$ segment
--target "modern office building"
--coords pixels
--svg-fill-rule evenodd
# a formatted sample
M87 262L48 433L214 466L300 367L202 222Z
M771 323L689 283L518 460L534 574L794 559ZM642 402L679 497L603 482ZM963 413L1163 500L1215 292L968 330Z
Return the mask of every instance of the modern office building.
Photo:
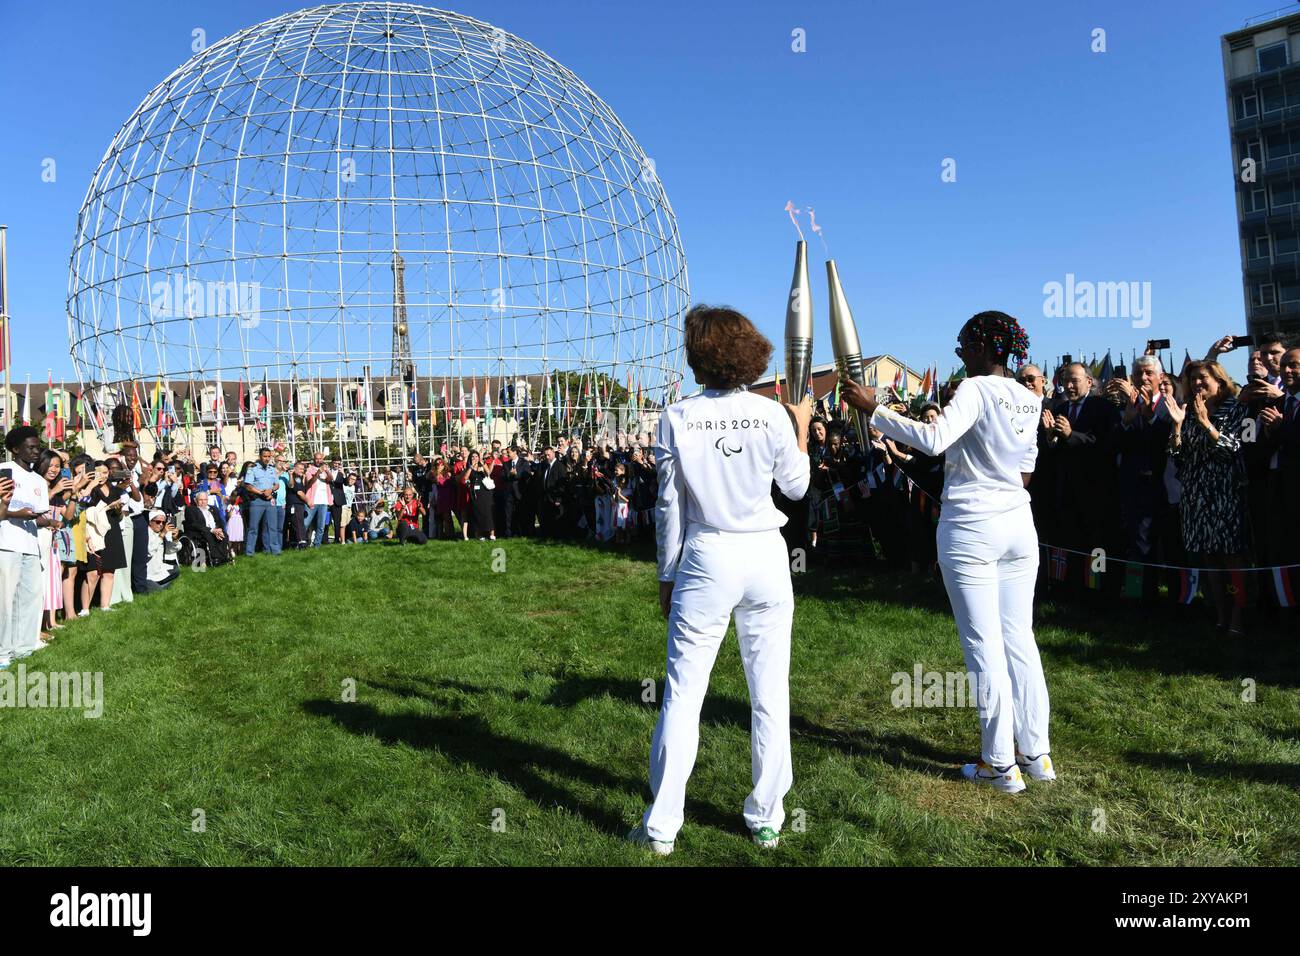
M1289 338L1300 338L1300 4L1249 19L1244 28L1221 37L1235 180L1247 329L1250 333L1277 332Z

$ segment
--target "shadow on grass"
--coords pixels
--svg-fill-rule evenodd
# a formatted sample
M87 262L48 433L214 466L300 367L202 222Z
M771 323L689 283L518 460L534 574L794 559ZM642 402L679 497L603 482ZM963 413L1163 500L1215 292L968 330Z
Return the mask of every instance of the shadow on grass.
M1293 788L1300 787L1300 765L1279 763L1233 763L1215 760L1203 754L1158 753L1135 751L1124 754L1125 759L1132 763L1155 769L1173 772L1190 772L1200 776L1218 779L1234 779L1262 783L1277 784Z
M648 792L644 781L619 775L554 747L524 741L496 732L479 714L386 714L367 704L312 699L302 705L308 713L331 720L354 735L372 736L388 746L400 744L437 753L469 769L494 776L513 787L541 809L566 808L609 835L623 837L634 823L606 806L580 796L573 789L548 778L559 777L611 792L647 800ZM712 804L688 797L685 811L694 823L732 833L743 833L739 813L729 814ZM529 695L448 681L434 683L437 688L520 701ZM407 698L419 698L443 709L447 703L436 693L427 693L410 686L368 682L369 686Z
M1040 651L1046 660L1066 661L1101 668L1140 669L1168 675L1198 674L1232 682L1246 676L1281 687L1300 687L1300 644L1282 633L1280 624L1263 621L1255 622L1253 637L1230 639L1212 628L1207 607L1161 605L1151 609L1117 597L1107 600L1091 594L1082 600L1060 600L1054 597L1035 605L1035 628L1064 630L1069 638L1040 642ZM951 619L951 608L942 584L921 574L865 568L840 568L824 565L815 573L796 578L796 601L805 596L832 602L848 600L871 601L909 609L925 609Z
M824 727L798 714L791 714L792 741L845 755L875 758L894 767L958 778L960 764L967 762L971 755L938 748L919 738L900 733L869 733L865 729L852 731ZM641 701L643 686L640 680L609 675L589 676L554 676L555 682L545 696L537 701L545 706L569 709L584 701L605 697L639 707L649 706ZM367 681L370 686L404 697L414 697L445 706L438 693L449 690L472 696L488 696L521 703L533 697L525 691L479 686L453 680L421 680L429 689L421 690L409 685ZM711 693L705 699L701 714L701 726L733 727L748 733L751 728L751 710L747 700Z

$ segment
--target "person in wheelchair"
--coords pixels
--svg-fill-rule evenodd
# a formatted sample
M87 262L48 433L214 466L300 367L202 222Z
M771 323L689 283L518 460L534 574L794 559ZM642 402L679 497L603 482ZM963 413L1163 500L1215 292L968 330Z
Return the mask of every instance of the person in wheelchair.
M191 504L184 509L184 533L194 548L205 552L208 564L215 567L233 561L232 554L223 523L215 507L211 504L208 491L204 490L196 493Z

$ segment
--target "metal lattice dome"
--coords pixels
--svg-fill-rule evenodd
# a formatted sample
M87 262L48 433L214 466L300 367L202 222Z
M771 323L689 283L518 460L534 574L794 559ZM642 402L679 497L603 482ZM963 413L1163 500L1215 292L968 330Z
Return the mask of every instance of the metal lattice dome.
M688 302L687 273L676 221L651 161L607 105L575 75L528 42L466 16L405 3L360 2L323 6L278 17L225 38L197 54L150 92L114 138L93 178L80 214L71 260L68 311L73 359L82 382L165 381L360 380L367 366L375 383L389 377L531 381L556 372L604 376L661 401L680 383L680 321Z

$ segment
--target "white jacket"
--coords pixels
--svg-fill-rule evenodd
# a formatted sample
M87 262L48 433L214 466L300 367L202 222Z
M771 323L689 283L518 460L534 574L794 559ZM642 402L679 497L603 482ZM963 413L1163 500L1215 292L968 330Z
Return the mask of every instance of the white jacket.
M772 501L772 482L789 498L797 501L806 495L810 473L809 455L799 450L790 415L782 404L739 389L709 389L669 406L660 418L655 451L659 485L656 515L659 580L674 580L687 525L695 522L721 531L744 533L780 529L787 521Z

